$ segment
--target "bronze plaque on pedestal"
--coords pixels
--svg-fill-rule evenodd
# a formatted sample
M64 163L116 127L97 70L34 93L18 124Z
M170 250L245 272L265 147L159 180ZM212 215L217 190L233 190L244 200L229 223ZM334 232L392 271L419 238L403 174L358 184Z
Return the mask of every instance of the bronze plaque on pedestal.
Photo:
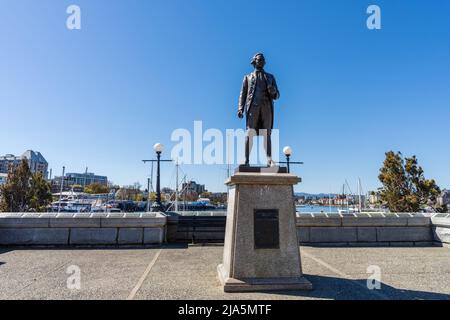
M279 214L278 210L274 209L254 209L254 239L255 249L279 249Z

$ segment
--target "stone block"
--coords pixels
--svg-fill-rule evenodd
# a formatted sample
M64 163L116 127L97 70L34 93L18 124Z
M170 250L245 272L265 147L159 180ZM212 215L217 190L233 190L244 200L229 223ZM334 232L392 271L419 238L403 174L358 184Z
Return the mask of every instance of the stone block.
M297 227L297 231L299 242L300 243L306 243L310 242L310 228L308 227Z
M149 212L145 212L143 213L142 213L140 217L143 218L155 218L159 216L155 213ZM159 217L161 217L160 215Z
M60 212L59 214L58 212L57 218L73 218L75 215L75 213L67 212Z
M58 214L59 213L53 212L44 212L46 213L42 213L40 216L40 218L56 218Z
M413 216L415 217L410 217L406 220L408 220L407 225L410 226L425 226L429 227L431 224L431 219L430 217L418 216Z
M359 226L357 227L384 226L386 223L386 218L380 216L378 217L343 217L342 220L342 226L347 227L354 227Z
M144 228L144 244L159 244L163 242L164 240L164 229L162 228Z
M0 229L3 228L48 228L49 226L49 219L47 218L17 218L1 217L0 220Z
M444 227L433 227L433 235L434 241L437 241L443 243L450 243L450 228Z
M91 215L92 218L106 218L108 215L108 213L104 212L93 212Z
M50 218L50 227L53 228L100 228L101 226L100 222L100 218L61 218L57 217L59 218Z
M41 214L42 213L29 212L27 212L22 215L22 218L36 218L34 219L40 218Z
M304 216L300 215L300 217L297 217L297 226L306 227L336 227L341 226L342 222L341 223L341 218L340 216L330 217L314 217L308 216L310 215Z
M117 228L133 228L156 227L160 227L165 225L166 219L163 217L157 217L155 218L101 218L101 228L110 228L112 227Z
M117 228L72 228L70 235L70 245L101 245L116 244L117 238Z
M74 218L78 219L83 218L90 218L92 214L93 213L87 212L78 212L74 214Z
M431 219L433 226L437 226L446 227L450 228L450 218L432 217Z
M125 217L125 213L119 212L110 212L107 217L110 218L123 218Z
M405 226L405 228L408 224L408 219L410 219L410 217L405 217L407 216L402 217L398 217L394 215L387 215L385 219L385 224L386 226L401 227Z
M412 215L411 213L405 213L401 212L399 213L393 213L398 217L404 217L408 218L413 216Z
M341 242L357 242L357 228L353 227L310 227L310 242L314 243Z
M430 227L377 227L377 241L400 242L407 242L432 241L432 233Z
M137 212L129 212L131 213L126 213L124 214L124 218L129 218L127 219L136 218L141 218L141 213Z
M377 231L375 227L358 227L357 230L357 237L358 242L376 242L377 240Z
M0 213L0 218L21 218L23 215L23 213L18 212L14 212L12 213Z
M53 229L51 228L12 228L8 229L0 229L0 245L67 245L69 236L69 230L66 228Z
M119 228L118 233L118 244L143 244L143 228Z

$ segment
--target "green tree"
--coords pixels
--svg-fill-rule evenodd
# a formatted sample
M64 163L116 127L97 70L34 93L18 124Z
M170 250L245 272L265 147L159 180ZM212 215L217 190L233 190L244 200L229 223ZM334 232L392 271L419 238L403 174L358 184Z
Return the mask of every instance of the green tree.
M29 203L29 209L38 212L46 212L48 205L50 205L52 201L52 196L50 183L45 180L41 172L37 172L31 176L30 184L29 197L28 195Z
M84 192L90 194L105 194L109 193L109 189L108 186L100 184L101 183L94 183L89 185L84 188Z
M19 165L15 166L10 166L8 171L7 182L0 187L1 200L0 198L0 211L7 212L17 212L26 211L28 203L28 199L30 192L30 184L31 172L27 161L24 158Z
M211 196L211 192L204 192L198 197L203 198L208 198L208 200Z
M423 206L433 206L438 211L440 210L436 202L437 196L441 193L439 188L434 180L425 179L423 170L418 164L416 156L408 157L403 158L402 154L399 152L388 151L383 166L380 170L379 179L384 186L380 189L381 201L393 212L418 212Z
M52 197L50 184L44 179L43 175L39 172L32 174L26 159L23 159L19 165L14 166L10 166L6 184L0 187L0 211L7 212L20 212L31 211L42 212L46 211L47 207L52 202Z
M144 195L141 193L139 193L135 195L133 201L144 201Z
M149 198L151 198L148 200L152 201L156 201L157 195L156 197L156 192L150 192Z

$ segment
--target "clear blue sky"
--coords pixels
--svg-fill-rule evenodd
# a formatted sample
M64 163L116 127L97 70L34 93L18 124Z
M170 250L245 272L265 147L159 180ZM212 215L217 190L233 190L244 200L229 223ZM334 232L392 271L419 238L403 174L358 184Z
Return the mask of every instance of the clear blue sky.
M73 0L2 0L0 14L0 153L20 154L28 148L42 152L57 175L64 164L70 172L83 171L87 165L92 172L106 175L117 184L146 183L150 168L140 161L153 156L152 144L161 142L171 149L170 135L175 128L193 129L193 120L202 120L207 128L241 128L245 124L236 117L237 101L243 75L252 70L249 60L254 53L264 51L268 63L265 69L275 75L281 92L281 98L276 104L275 126L281 130L281 145L292 145L295 160L305 161L305 165L294 169L304 179L295 191L314 192L338 192L346 178L354 190L359 176L366 191L379 187L377 176L386 150L402 151L406 155L417 155L427 177L434 178L441 187L450 187L449 149L450 99L450 28L448 24L450 2L442 0L407 0L385 1L378 0L280 1L143 0L139 1ZM191 178L206 185L212 191L224 190L225 166L184 166L183 171ZM82 31L69 31L66 27L66 7L71 4L80 5L82 12ZM377 3L382 9L382 30L370 32L366 27L366 7ZM163 168L163 185L174 185L173 167L165 164Z

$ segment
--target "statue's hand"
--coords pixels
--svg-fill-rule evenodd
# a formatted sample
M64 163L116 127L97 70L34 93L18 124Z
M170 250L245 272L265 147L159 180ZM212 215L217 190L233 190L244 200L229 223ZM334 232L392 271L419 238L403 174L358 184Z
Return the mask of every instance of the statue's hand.
M241 120L242 119L244 115L243 116L243 112L244 111L240 110L238 112L238 116Z

